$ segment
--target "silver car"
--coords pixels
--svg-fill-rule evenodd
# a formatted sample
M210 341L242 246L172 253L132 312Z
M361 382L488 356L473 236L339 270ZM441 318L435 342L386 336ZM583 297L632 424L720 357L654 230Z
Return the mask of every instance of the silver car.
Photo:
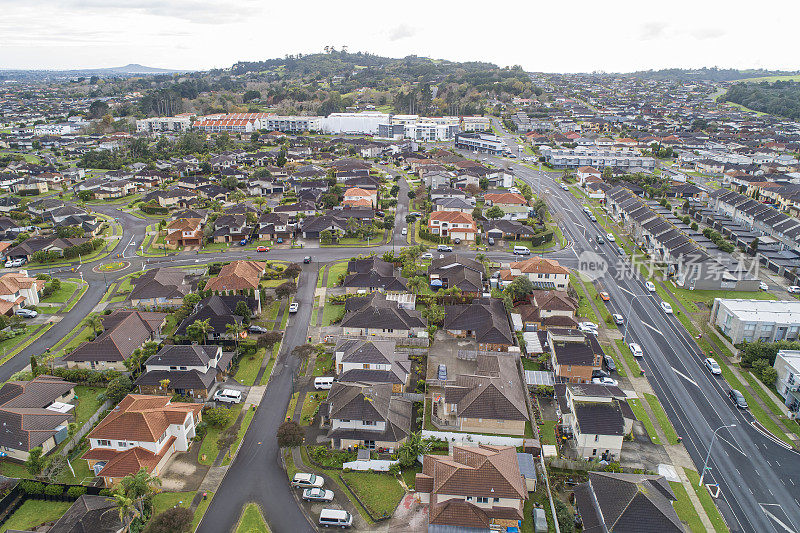
M309 501L318 501L329 502L334 499L334 492L330 490L323 489L323 488L316 487L314 488L308 488L303 491L302 496L303 499Z

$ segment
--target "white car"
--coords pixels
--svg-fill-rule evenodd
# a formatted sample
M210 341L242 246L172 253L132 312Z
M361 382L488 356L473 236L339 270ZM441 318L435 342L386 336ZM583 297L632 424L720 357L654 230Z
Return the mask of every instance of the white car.
M643 353L642 349L637 343L633 342L631 342L628 346L631 352L634 357L643 357Z
M223 389L221 390L217 390L213 396L213 400L218 402L225 403L236 404L240 403L242 399L242 392L234 389Z
M21 309L16 310L14 314L17 316L24 318L34 318L38 316L38 311L23 308L19 308Z
M800 293L800 286L789 286L786 290L790 293Z
M760 282L760 287L759 285L760 290L764 291L768 291L769 289L768 285L764 282Z
M586 333L590 333L598 336L598 326L590 322L580 323L578 328L580 332Z
M669 314L673 314L673 310L671 306L668 302L662 301L661 303L661 307L665 313Z
M711 358L707 358L704 360L704 364L711 374L716 375L721 375L721 368L715 360Z
M648 291L653 292L657 291L655 286L651 281L647 281L645 284L646 287Z
M334 492L332 491L317 487L312 488L308 488L303 491L302 498L308 501L319 501L328 502L333 501L334 497Z
M428 252L424 253L419 257L424 260L432 260L433 258L433 254Z
M607 233L607 236L606 236L609 242L615 242L615 237L613 233Z
M296 302L292 302L289 307L289 313L297 313L299 309L299 304Z
M618 381L612 378L608 377L597 377L592 379L592 383L597 384L613 386L618 386Z
M21 266L25 264L25 259L23 258L20 258L16 259L8 259L5 263L5 267L8 268L17 267Z
M407 235L407 228L403 227L401 231L401 235Z
M613 314L612 317L616 325L623 325L624 321L624 319L622 315L618 314Z
M321 488L324 484L324 478L315 474L298 472L292 479L291 484L293 487L312 488Z

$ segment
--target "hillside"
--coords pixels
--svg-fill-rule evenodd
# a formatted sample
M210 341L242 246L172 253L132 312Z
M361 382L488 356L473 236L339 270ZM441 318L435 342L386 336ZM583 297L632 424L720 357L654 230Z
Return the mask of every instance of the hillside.
M676 68L656 70L639 71L627 74L627 75L640 78L667 81L702 82L722 82L744 80L744 79L797 74L796 72L778 71L771 71L760 69L749 69L745 70L735 69L720 69L716 67L708 68L704 68L698 69L684 69Z
M773 83L766 82L756 83L737 83L731 86L725 94L719 98L720 102L731 102L759 112L767 113L792 119L800 119L800 82L786 81L778 81Z

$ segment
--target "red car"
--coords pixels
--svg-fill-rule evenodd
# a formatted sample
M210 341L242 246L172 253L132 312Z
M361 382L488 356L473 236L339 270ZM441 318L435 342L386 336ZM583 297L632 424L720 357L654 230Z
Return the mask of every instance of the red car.
M271 249L268 247L264 246L260 246L255 250L258 252L267 252Z

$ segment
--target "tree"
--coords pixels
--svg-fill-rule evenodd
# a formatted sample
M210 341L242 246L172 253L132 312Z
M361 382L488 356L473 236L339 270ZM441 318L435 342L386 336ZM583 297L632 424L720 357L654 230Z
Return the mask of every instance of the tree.
M753 239L753 240L748 247L748 253L753 256L757 254L759 246L759 238L757 237Z
M413 191L409 190L407 193L407 195L409 199L413 199L416 197L416 193Z
M135 519L135 509L133 499L126 496L120 493L117 493L113 495L120 519L123 525L123 530L126 530L131 520L129 515L134 514Z
M256 343L257 347L261 348L265 348L269 350L277 343L282 339L282 333L278 330L271 330L260 335Z
M226 333L231 336L234 340L236 344L237 350L239 346L240 333L241 334L243 330L243 325L237 321L233 321L235 322L226 324Z
M167 509L151 519L147 524L144 533L187 533L191 530L193 517L193 513L189 508L178 506Z
M423 309L421 314L424 319L426 319L429 325L433 324L440 325L443 323L445 316L445 312L443 308L435 303L431 303L428 307Z
M524 298L534 290L534 286L528 277L524 275L520 275L515 279L505 288L505 292L511 297L514 302Z
M133 385L130 379L127 375L122 375L110 381L106 390L106 397L115 404L119 403L128 394L132 391Z
M420 276L414 276L408 280L407 287L414 293L419 294L427 284L427 278Z
M284 270L282 274L284 278L288 279L292 279L297 277L302 271L302 267L297 263L290 263Z
M487 218L494 219L498 219L503 217L505 213L499 206L493 206L487 210L486 210L485 214Z
M608 181L612 179L613 177L613 171L611 167L605 167L602 172L602 178L604 181Z
M296 292L297 286L295 282L290 280L285 282L277 287L275 290L276 297L279 299L287 298Z
M304 436L304 429L294 421L289 420L282 423L279 427L276 434L279 447L283 448L286 447L297 447L303 444Z
M413 432L407 439L398 450L398 459L401 465L406 468L414 467L420 455L425 455L430 450L430 443L422 439L421 432Z
M89 118L93 119L97 119L102 117L107 114L109 110L109 106L105 101L96 100L91 103L89 107L88 114Z
M202 344L206 342L208 333L214 331L214 327L210 325L210 318L205 320L197 320L186 328L187 334L188 336Z
M761 370L760 379L761 377L762 382L769 386L774 386L778 377L778 373L776 369L772 366L768 366Z
M222 407L211 407L203 410L203 421L211 427L219 429L226 427L230 422L232 418L232 410Z
M102 332L103 326L103 317L100 315L91 315L84 320L84 325L92 328L96 336L99 334L98 331Z
M37 476L40 474L47 464L48 460L43 454L43 447L36 447L30 450L28 459L25 463L26 470L33 476Z
M307 360L310 356L315 350L314 346L308 343L296 346L291 352L293 356L303 361Z
M244 300L239 300L241 301L237 302L234 314L241 316L245 320L249 320L252 313L248 305Z

